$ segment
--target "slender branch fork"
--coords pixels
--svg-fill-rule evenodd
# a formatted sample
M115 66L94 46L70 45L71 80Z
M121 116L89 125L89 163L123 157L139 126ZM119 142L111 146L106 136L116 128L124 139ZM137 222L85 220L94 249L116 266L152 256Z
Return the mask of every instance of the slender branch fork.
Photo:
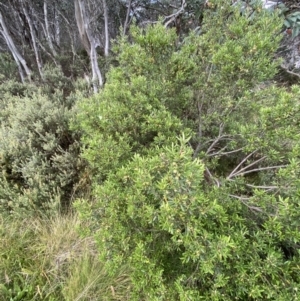
M177 17L178 16L183 13L184 10L186 5L186 1L184 0L183 0L180 9L176 12L170 15L165 17L164 21L168 20L165 24L164 23L165 27L169 27L167 26L174 21Z
M279 165L275 166L271 166L258 168L252 169L248 171L243 172L239 172L233 175L229 178L226 178L230 180L232 178L238 176L242 176L246 174L248 174L254 172L266 170L278 169L287 167L289 165ZM255 163L257 163L256 161Z
M249 168L257 164L267 158L266 156L263 157L258 159L253 162L242 168L240 168L242 165L244 163L253 155L259 150L255 150L245 157L234 169L227 178L227 180L230 180L235 177L239 176L243 176L243 175L258 171L268 170L275 169L284 168L288 166L286 165L280 165L263 167L251 169L249 171Z
M299 74L289 70L287 67L282 64L280 67L287 73L296 77L300 78L300 75Z
M207 167L205 167L205 173L209 178L209 179L213 181L217 187L220 187L220 183L218 179L215 178Z
M228 146L223 147L223 148L216 152L212 153L211 152L217 144L219 141L226 140L232 140L233 135L222 135L224 127L224 123L221 123L219 127L219 133L217 138L213 140L213 141L206 151L206 156L210 157L220 155L226 155L230 154L235 153L242 150L244 148L241 148L234 150L226 152L224 152L227 147Z
M250 199L250 197L245 197L234 195L229 195L230 197L240 200L246 207L252 211L263 213L266 213L263 209L257 206L254 206L247 203ZM275 216L274 214L270 214L268 215Z
M202 126L201 121L202 107L203 103L201 102L200 104L199 99L199 92L197 95L197 104L199 120L198 125L198 138L201 139L202 135ZM193 159L195 159L198 155L201 149L201 141L200 141L197 146L195 150L193 155Z
M129 19L131 8L131 6L132 0L128 0L128 4L126 16L125 22L123 26L123 35L125 35L127 30L127 28L129 24Z
M234 177L235 173L244 162L254 154L258 151L256 150L254 151L244 158L235 168L230 174L227 178L228 179L232 179L230 178Z
M267 170L278 169L287 167L287 165L279 165L262 167L249 169L250 168L267 158L267 156L264 156L258 159L253 162L242 168L240 168L242 165L244 163L253 155L259 150L255 150L245 157L234 169L229 175L226 180L232 180L232 178L239 176L243 176L250 173L262 171ZM247 184L248 187L255 188L270 190L277 189L279 188L276 186L258 186Z
M266 156L263 157L251 163L245 167L238 170L238 171L233 173L233 175L231 172L231 177L238 176L236 175L241 175L248 172L245 170L248 170L250 167L255 165L267 158Z
M210 153L210 152L217 143L223 138L225 138L229 136L227 135L222 135L224 127L224 123L221 123L219 127L219 132L218 136L212 143L209 147L206 152L206 155Z

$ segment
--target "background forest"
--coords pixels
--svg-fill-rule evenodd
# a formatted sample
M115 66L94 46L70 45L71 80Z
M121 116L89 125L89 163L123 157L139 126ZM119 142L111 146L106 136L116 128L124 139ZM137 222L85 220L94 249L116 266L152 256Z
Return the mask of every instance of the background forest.
M297 1L216 1L188 0L184 1L112 0L9 0L0 2L0 288L0 300L90 301L94 300L179 301L202 300L208 301L300 300L300 88L299 84L300 70L300 7Z

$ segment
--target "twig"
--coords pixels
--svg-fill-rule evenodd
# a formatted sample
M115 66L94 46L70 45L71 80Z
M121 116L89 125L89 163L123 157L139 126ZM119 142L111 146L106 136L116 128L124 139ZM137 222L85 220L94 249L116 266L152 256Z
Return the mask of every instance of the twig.
M58 66L58 64L55 58L51 53L47 51L45 47L44 47L41 42L37 37L37 40L36 38L37 42L41 48L53 61L56 66Z
M200 140L202 136L202 128L201 119L202 107L203 103L200 103L199 100L199 92L197 95L197 104L199 120L198 131L198 136ZM195 159L198 155L201 149L201 141L200 141L197 146L195 150L193 155L193 159Z
M148 10L152 10L157 12L161 15L165 15L164 11L155 7L154 7L150 5L144 5L140 3L134 7L135 8L133 9L138 8L140 7ZM154 23L154 22L154 21L150 21L148 22ZM157 22L156 20L155 23L157 23Z
M265 213L260 207L248 205L245 201L242 201L242 202L245 206L251 210L257 211L258 212Z
M241 168L238 172L233 174L232 177L236 176L241 173L241 172L246 170L250 168L251 166L255 165L260 162L267 158L266 156L263 157L255 161L248 165L243 168Z
M250 200L250 197L242 197L234 195L229 194L231 195L228 196L235 198L239 200L248 208L253 211L262 212L260 213L265 213L260 207L254 206L247 204L246 200L247 201ZM274 215L270 214L271 215L273 216Z
M276 186L270 186L258 185L260 186L249 184L247 184L245 185L251 188L258 189L263 189L270 190L277 189L280 187Z
M288 70L288 68L287 68L282 64L280 67L286 72L289 74L297 77L300 78L300 74L298 74L292 71Z
M258 171L268 170L275 169L284 168L288 166L289 165L277 165L279 166L274 166L264 167L258 168L243 172L244 173L237 173L230 177L242 176L246 174L247 174ZM231 178L226 178L229 179Z
M224 150L228 147L226 146L219 151L215 153L209 154L208 155L209 157L216 156L222 156L227 155L238 152L244 149L242 148L241 148L234 150L226 152L222 152L222 150Z
M252 152L241 161L234 169L227 178L228 179L230 180L231 178L243 163L254 154L259 150L256 150Z
M248 200L246 201L250 200L250 197L244 197L230 194L229 196L237 199L243 201Z
M128 2L128 6L127 11L125 23L124 22L123 35L127 34L126 33L127 27L128 25L129 17L131 9L131 1L133 0L129 0Z
M229 136L227 135L222 135L222 134L224 127L224 123L221 123L219 127L219 132L218 136L209 147L206 152L206 155L209 154L209 153L212 149L222 138L227 137Z
M171 23L184 11L186 4L185 0L183 0L180 9L176 12L170 15L165 17L164 22L168 19L170 20L165 23L165 27L169 27L167 26Z
M215 182L216 186L219 187L220 187L220 182L214 177L213 176L207 167L205 169L205 173L207 176L208 177L214 182Z

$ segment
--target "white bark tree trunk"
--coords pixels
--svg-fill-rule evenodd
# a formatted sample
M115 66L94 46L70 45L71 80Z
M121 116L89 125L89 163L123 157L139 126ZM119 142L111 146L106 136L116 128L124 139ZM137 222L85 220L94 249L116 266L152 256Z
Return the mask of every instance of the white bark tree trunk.
M54 7L54 20L55 36L55 41L58 47L59 46L60 46L61 37L61 33L59 19L59 10L57 9L57 5L55 2Z
M54 57L58 56L57 55L57 53L55 49L52 41L52 37L50 33L50 28L48 19L48 15L47 0L44 0L44 4L43 8L44 12L45 32L46 38L48 42L49 46L49 47Z
M3 36L6 42L8 47L11 52L18 67L20 76L23 83L25 79L24 73L25 71L26 76L30 81L31 79L31 71L27 65L26 61L19 51L18 50L9 32L6 25L2 14L0 10L0 24L2 28L1 33Z
M98 88L103 86L103 79L98 63L97 59L97 55L95 39L92 35L90 31L89 24L90 26L90 20L86 13L84 4L82 0L75 0L75 15L81 41L90 58L92 73L92 78L94 90L95 94L98 92Z
M109 39L108 22L109 22L108 17L108 13L106 0L102 0L103 2L104 19L105 33L105 42L104 55L107 57L109 54Z
M30 33L32 41L34 51L36 59L38 70L41 77L43 79L44 77L42 64L39 52L35 34L34 29L34 27L31 19L23 1L22 2L22 8L28 24L29 25Z

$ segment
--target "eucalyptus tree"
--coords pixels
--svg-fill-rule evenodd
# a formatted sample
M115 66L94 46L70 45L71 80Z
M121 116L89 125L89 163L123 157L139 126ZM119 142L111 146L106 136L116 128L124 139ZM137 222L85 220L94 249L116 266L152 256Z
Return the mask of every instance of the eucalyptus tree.
M26 77L30 77L31 73L31 71L27 64L27 63L24 57L18 49L17 45L14 41L12 36L6 24L6 22L1 11L0 12L0 21L1 27L0 31L7 45L7 46L11 53L18 67L20 77L23 83L26 75Z
M175 26L180 34L184 28L193 27L196 23L204 6L205 0L195 1L178 0L166 1L134 0L76 0L72 1L64 0L39 0L35 1L31 0L1 0L0 5L0 33L2 38L1 45L2 49L10 52L18 67L20 77L23 82L34 74L43 79L45 75L44 66L50 64L61 67L67 65L69 69L71 64L63 64L63 58L68 57L69 61L75 63L82 48L87 52L90 63L94 92L104 84L104 73L99 65L99 55L105 58L110 55L111 40L116 38L119 34L120 28L123 28L123 34L127 34L127 30L134 20L140 26L144 26L149 23L155 23L161 16L166 27Z
M68 1L57 1L41 0L37 1L25 0L10 0L0 2L0 32L2 36L2 48L8 50L12 55L18 67L20 78L24 82L26 78L31 78L33 70L37 71L40 78L44 79L44 64L49 63L60 66L60 56L71 48L73 55L75 55L79 42L74 15L74 6L72 2Z
M104 28L105 36L104 41L104 54L108 57L109 47L108 18L107 8L105 0L102 1L102 7L98 7L98 1L89 1L75 0L75 15L78 28L79 32L80 39L85 49L89 56L91 64L92 74L92 79L94 90L94 92L97 92L98 88L103 86L103 76L101 72L98 64L97 55L97 47L103 44L103 41L100 40L99 29L97 25L98 18L101 13L103 13L104 19Z

